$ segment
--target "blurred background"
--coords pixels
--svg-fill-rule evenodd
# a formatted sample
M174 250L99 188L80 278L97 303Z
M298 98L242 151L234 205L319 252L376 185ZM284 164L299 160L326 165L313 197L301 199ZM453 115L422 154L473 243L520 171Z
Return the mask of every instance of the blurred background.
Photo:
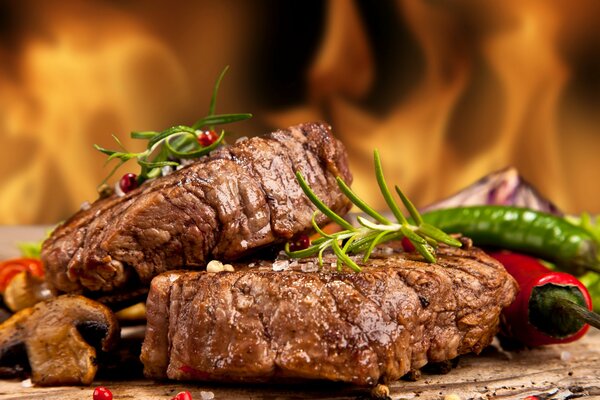
M476 1L411 0L245 1L50 1L0 1L0 224L54 223L74 213L82 202L96 199L96 188L110 169L104 166L105 157L91 148L94 143L114 149L113 133L132 151L144 145L127 138L131 130L161 130L176 124L190 124L207 113L213 82L226 64L231 66L220 91L217 111L223 113L252 112L255 116L251 121L230 126L237 136L251 136L304 121L325 120L348 147L357 192L382 207L373 175L372 150L380 149L388 180L401 186L420 207L450 194L493 171L512 164L545 195L566 211L600 213L600 24L600 2L593 0L520 0ZM137 164L127 164L114 176L113 181L127 171L138 172Z

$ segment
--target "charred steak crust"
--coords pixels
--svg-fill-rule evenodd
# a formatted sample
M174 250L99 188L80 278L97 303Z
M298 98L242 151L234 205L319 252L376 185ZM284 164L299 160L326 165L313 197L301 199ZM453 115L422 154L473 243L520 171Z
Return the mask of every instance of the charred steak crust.
M348 182L352 180L348 167L347 156L342 144L332 136L330 126L319 123L309 123L277 131L265 136L252 138L219 149L208 156L172 174L150 182L124 196L98 200L89 209L80 211L56 229L44 243L42 253L49 283L57 292L80 292L109 291L124 286L135 278L146 284L159 273L181 267L192 268L202 266L211 259L234 260L264 246L284 242L296 234L308 230L314 207L304 195L295 178L295 171L302 172L317 194L333 209L341 214L348 211L351 204L338 190L335 179L338 175Z
M479 352L490 343L498 328L500 311L513 301L518 286L500 264L478 249L441 248L437 264L424 263L418 256L398 252L390 256L373 258L361 273L301 272L302 265L313 261L292 262L288 271L274 272L270 263L262 262L263 267L250 268L237 265L234 273L214 273L183 271L170 272L156 277L152 282L147 304L147 330L141 357L147 378L163 379L256 382L297 379L322 379L368 385L396 380L411 370L432 362L444 361L469 352Z

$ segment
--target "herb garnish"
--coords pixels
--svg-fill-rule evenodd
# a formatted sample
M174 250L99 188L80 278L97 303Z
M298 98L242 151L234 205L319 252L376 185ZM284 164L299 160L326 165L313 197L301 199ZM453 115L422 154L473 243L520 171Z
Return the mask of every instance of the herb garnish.
M296 251L290 251L289 243L284 247L288 256L294 258L301 258L318 255L319 266L323 265L323 252L330 247L337 258L337 268L339 272L345 264L357 273L361 271L360 266L350 258L349 254L364 253L363 262L367 262L376 245L389 241L407 238L428 262L436 262L434 253L439 241L451 246L460 247L461 242L435 227L423 221L417 209L396 185L395 189L403 204L411 216L411 222L405 217L391 194L384 177L379 154L375 149L374 154L374 162L377 181L382 194L389 208L398 222L393 222L375 210L355 194L341 178L337 176L337 182L341 191L354 204L375 221L371 221L361 216L356 216L360 227L355 227L328 207L316 195L300 172L296 172L296 177L302 189L306 195L317 208L312 218L312 226L321 237L313 241L308 248ZM331 234L326 233L317 225L316 218L319 211L341 227L342 231Z
M180 165L180 159L197 158L207 154L222 143L226 132L222 130L218 139L208 146L202 146L197 139L203 128L214 129L215 126L241 121L251 118L252 114L247 113L237 114L215 114L217 94L221 81L228 70L227 66L219 76L215 84L212 95L208 115L200 119L190 126L180 125L169 128L161 132L154 131L132 132L130 138L148 140L147 150L137 153L128 151L114 134L113 137L123 151L110 150L94 144L95 149L109 156L106 163L118 158L119 162L101 183L105 183L116 171L122 165L129 160L135 158L141 167L141 171L137 178L139 184L148 179L154 178L159 176L163 167Z

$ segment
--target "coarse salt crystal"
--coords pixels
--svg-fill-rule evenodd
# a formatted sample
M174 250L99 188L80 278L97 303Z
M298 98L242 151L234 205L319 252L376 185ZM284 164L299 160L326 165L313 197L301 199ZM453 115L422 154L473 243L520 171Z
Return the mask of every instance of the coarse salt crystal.
M117 181L114 186L114 193L119 197L123 197L125 194L121 188L119 182Z
M313 262L308 262L306 263L301 265L301 268L302 272L316 272L318 269L318 265Z
M284 250L282 250L278 253L277 260L288 260L289 258L287 254Z
M201 391L200 393L202 400L211 400L215 398L215 396L213 392L211 392Z
M162 176L166 176L172 173L174 169L173 168L172 166L163 166L161 170L161 174Z
M561 361L568 362L572 359L572 355L570 352L566 351L562 351L560 357Z
M91 204L87 201L85 201L81 204L80 208L81 210L86 211L90 209L91 208Z
M384 255L392 255L394 253L394 249L390 247L386 246L381 248L381 253Z
M273 263L272 268L273 271L283 271L288 269L289 265L289 261L285 260L278 260Z
M21 382L21 386L24 388L31 388L33 385L31 379L26 379Z
M196 160L192 159L188 159L184 158L185 159L180 160L180 165L185 166L186 166L193 163Z

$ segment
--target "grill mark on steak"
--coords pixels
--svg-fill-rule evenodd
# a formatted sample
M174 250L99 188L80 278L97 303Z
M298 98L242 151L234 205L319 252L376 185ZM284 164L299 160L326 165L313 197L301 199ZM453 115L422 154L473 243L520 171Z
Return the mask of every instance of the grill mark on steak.
M283 272L272 271L272 263L262 262L262 267L251 268L238 262L234 273L172 272L153 279L148 302L148 329L141 355L147 377L163 379L261 382L274 380L323 379L368 385L395 380L429 362L445 361L468 352L479 352L489 344L497 331L501 310L513 300L517 290L516 283L500 264L478 249L456 249L443 246L438 249L438 264L424 263L420 256L397 251L388 258L376 253L360 273L337 273L328 258L321 272L301 272L302 265L316 260L299 260ZM419 297L428 298L429 305L423 305Z
M126 287L132 276L137 276L142 284L148 284L151 278L159 273L180 267L199 268L212 258L228 261L237 259L265 246L284 242L296 234L310 230L313 208L295 180L294 171L301 171L314 189L332 209L341 214L346 213L352 204L339 192L334 177L339 173L346 181L351 181L345 150L339 141L334 139L328 126L323 124L304 124L216 150L208 156L170 175L147 183L120 198L115 196L97 201L87 210L79 212L59 227L43 245L42 258L47 267L47 281L57 292L85 292L89 295L97 291L107 292ZM325 218L321 216L318 223L325 223Z

